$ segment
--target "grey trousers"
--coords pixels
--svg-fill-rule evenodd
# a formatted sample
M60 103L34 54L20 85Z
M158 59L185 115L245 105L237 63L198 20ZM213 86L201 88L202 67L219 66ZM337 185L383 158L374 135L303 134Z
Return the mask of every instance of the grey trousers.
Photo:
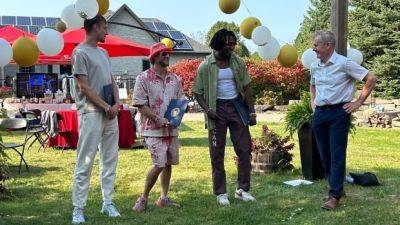
M91 174L93 165L97 150L99 149L100 155L100 182L102 191L102 195L104 203L111 204L114 192L114 185L118 156L118 145L119 131L117 117L110 121L103 112L96 112L94 113L87 113L79 116L79 139L77 149L77 158L73 180L72 195L72 201L74 207L84 208L87 200Z

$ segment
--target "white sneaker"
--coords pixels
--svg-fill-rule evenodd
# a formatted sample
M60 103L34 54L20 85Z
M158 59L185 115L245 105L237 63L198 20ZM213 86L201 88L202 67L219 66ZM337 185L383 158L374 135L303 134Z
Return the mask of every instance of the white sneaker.
M242 189L239 189L235 191L235 198L238 199L242 200L246 202L251 201L256 201L256 199L248 192L243 191Z
M83 215L83 210L82 208L74 207L73 211L72 224L78 224L83 223L85 222L84 213Z
M109 204L104 204L103 202L103 206L101 212L101 213L105 214L110 217L119 217L121 216L117 209L116 208L113 203Z
M228 194L226 193L222 194L221 194L217 196L217 201L220 205L225 206L229 206L230 204L228 197Z

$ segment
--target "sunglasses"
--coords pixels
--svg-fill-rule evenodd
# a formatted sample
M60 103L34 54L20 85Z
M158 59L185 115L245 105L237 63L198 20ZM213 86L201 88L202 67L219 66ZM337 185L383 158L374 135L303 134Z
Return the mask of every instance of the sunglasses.
M167 56L171 55L170 54L169 52L162 52L160 55L164 57Z

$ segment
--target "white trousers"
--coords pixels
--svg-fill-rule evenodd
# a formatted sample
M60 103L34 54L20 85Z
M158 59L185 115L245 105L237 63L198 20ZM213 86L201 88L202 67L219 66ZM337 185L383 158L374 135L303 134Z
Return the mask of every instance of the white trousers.
M103 112L95 112L93 113L86 113L79 116L79 139L77 149L77 158L73 180L72 195L73 206L75 207L84 208L87 200L91 174L93 165L97 150L99 148L100 156L100 179L103 201L107 204L111 204L114 192L114 183L116 174L116 170L118 158L118 147L119 131L117 117L110 121Z

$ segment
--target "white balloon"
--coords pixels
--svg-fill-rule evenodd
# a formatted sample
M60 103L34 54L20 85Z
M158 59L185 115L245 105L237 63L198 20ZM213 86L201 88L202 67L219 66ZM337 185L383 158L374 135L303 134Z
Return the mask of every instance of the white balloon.
M309 69L312 63L318 61L317 54L312 50L314 49L310 48L303 52L301 59L303 66Z
M13 54L12 48L11 46L5 39L1 38L0 39L0 67L4 67L6 65L11 61Z
M361 65L363 61L363 54L358 50L353 48L349 48L351 49L348 49L347 53L347 57L354 61L359 65Z
M84 23L84 19L82 18L76 13L74 4L72 4L65 7L62 12L61 19L63 20L67 27L67 29L78 29L82 28Z
M59 54L62 50L64 46L64 40L60 32L57 31L49 28L42 28L44 29L40 30L38 34L36 39L39 50L43 53L48 56L54 56Z
M261 58L265 60L269 60L269 61L273 60L277 58L280 52L280 45L278 41L273 37L271 37L271 41L267 44L263 46L259 46L258 48L258 52Z
M79 16L84 19L91 19L95 17L98 13L99 9L99 6L97 0L77 0L75 4L75 9Z
M265 45L271 41L271 33L269 29L267 27L263 26L259 26L255 28L252 33L252 39L255 44L259 46L261 46Z

